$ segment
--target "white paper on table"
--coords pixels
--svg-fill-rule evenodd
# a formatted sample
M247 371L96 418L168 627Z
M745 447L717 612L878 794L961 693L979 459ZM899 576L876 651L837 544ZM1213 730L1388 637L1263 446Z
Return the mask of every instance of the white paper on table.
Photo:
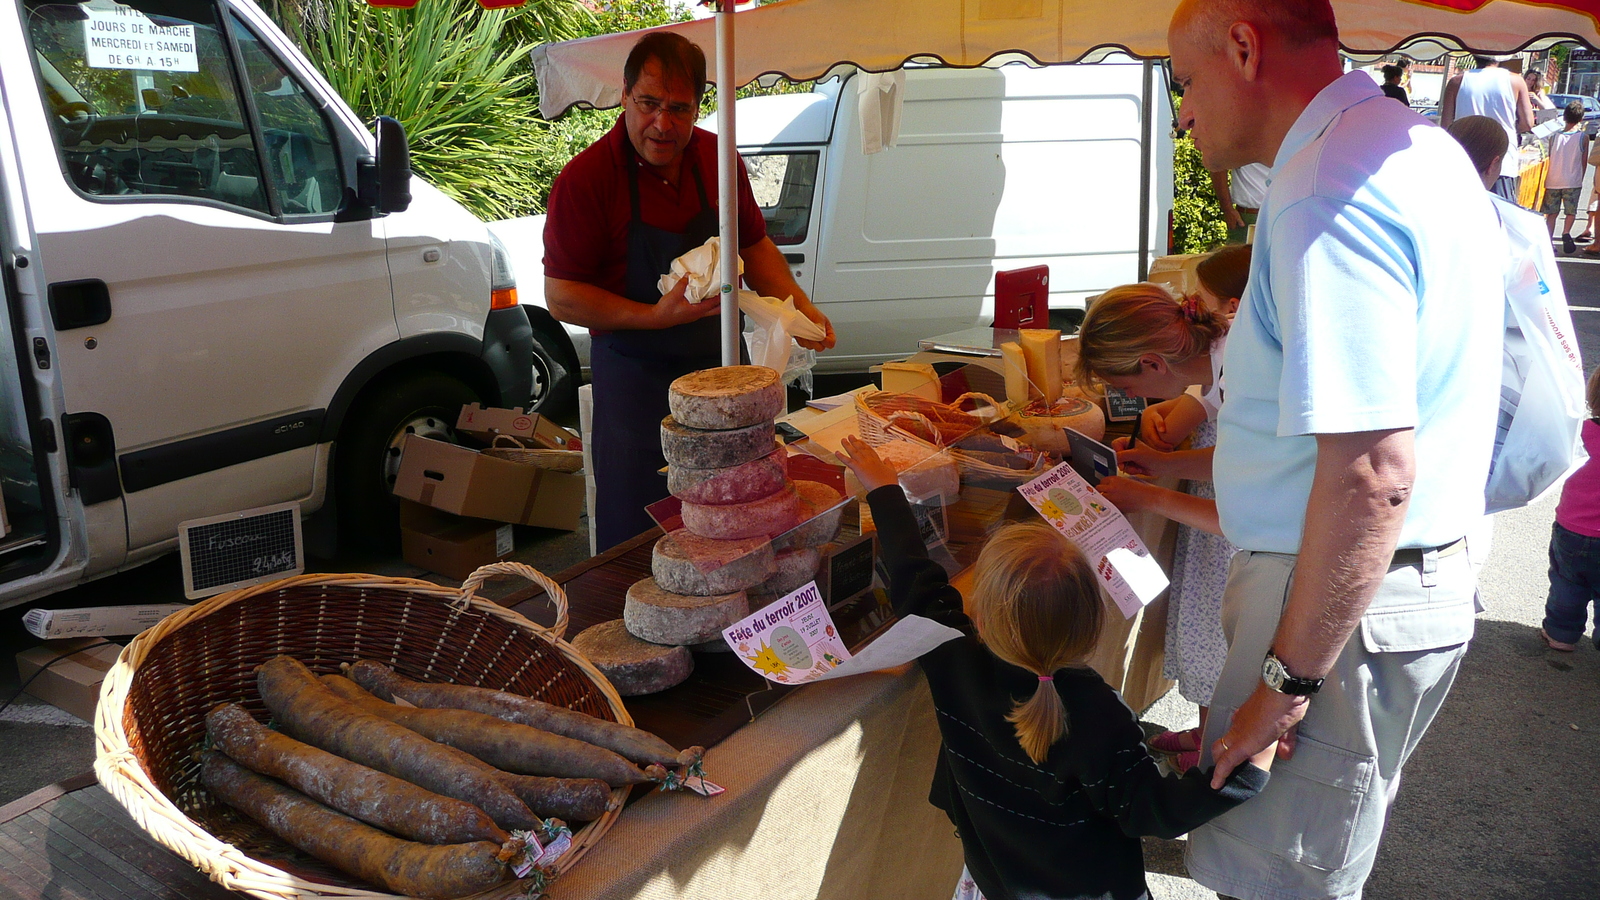
M824 412L833 410L845 405L854 403L855 391L832 396L814 399L807 401L806 406Z
M944 643L962 636L960 631L920 616L910 615L901 618L884 633L856 654L837 667L812 680L821 681L896 667L915 660Z
M961 632L916 615L902 618L854 657L845 647L813 581L724 630L724 639L749 668L771 681L784 684L803 684L896 667L911 661L950 640L961 636Z
M1109 501L1096 491L1066 463L1062 463L1034 480L1019 486L1018 491L1050 524L1076 544L1093 564L1108 593L1126 618L1131 618L1169 586L1169 580L1129 522Z

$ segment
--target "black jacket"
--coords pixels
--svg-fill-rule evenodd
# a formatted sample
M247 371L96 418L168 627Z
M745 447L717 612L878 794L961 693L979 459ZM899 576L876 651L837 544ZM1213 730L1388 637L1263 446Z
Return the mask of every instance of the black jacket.
M1162 777L1145 747L1138 718L1092 669L1064 669L1054 674L1054 684L1068 713L1068 732L1040 765L1030 761L1004 717L1037 689L1037 675L999 660L980 643L944 570L929 559L900 487L888 486L868 494L896 613L921 615L962 631L965 637L947 642L918 660L928 680L943 739L929 802L947 812L962 840L967 868L988 900L1063 900L1070 897L1133 900L1147 896L1140 835L1174 838L1251 798L1265 786L1269 774L1247 763L1234 772L1221 792L1209 789L1209 773Z

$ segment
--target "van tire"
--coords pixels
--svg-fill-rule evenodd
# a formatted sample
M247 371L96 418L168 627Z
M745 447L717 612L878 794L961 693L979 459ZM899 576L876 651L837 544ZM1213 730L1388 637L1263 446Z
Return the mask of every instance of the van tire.
M463 405L483 401L478 391L455 377L425 370L382 382L366 391L341 427L335 455L335 483L341 532L350 545L369 550L391 550L399 545L398 503L392 492L394 476L398 469L399 444L409 432L453 441L453 426Z
M576 409L581 373L571 355L560 343L536 328L533 332L532 364L533 372L532 391L527 404L528 410L558 420L570 417Z

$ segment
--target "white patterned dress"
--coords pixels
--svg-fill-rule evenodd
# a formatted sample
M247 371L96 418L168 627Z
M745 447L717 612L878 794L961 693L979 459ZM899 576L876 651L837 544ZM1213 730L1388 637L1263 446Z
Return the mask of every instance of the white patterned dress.
M1178 682L1180 695L1198 705L1208 707L1228 650L1220 621L1220 608L1229 565L1235 549L1225 538L1179 524L1173 558L1165 648L1164 677ZM1196 449L1215 446L1218 427L1213 416L1194 430L1191 446ZM1212 481L1185 481L1181 490L1193 496L1208 499L1216 498Z

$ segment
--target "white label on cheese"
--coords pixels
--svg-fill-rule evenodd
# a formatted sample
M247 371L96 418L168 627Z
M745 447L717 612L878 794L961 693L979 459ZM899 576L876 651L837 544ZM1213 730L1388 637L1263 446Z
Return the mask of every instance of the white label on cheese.
M507 524L497 529L495 534L496 538L496 558L504 558L510 556L514 550L513 526Z
M182 72L199 72L194 25L161 26L156 24L143 13L130 7L119 6L112 9L83 8L85 15L84 31L86 62L90 68Z

